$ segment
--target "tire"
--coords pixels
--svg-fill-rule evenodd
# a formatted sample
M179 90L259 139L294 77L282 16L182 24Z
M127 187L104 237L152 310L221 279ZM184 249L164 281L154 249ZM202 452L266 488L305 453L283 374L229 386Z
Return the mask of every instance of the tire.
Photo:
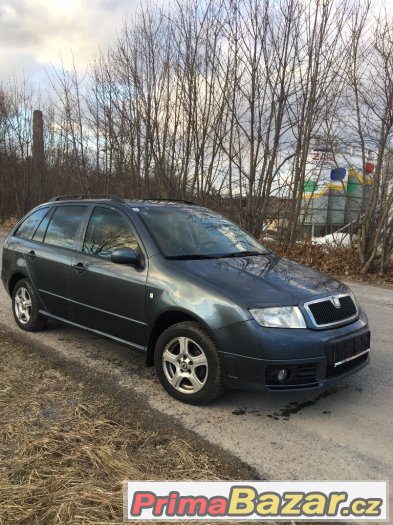
M14 287L12 295L12 307L15 320L19 327L20 328L25 331L37 331L43 329L46 325L46 320L39 315L39 300L37 294L28 279L21 279Z
M196 405L207 404L220 396L223 390L222 383L222 375L217 346L205 329L198 322L181 322L170 327L163 332L156 343L154 358L156 371L158 377L165 390L174 398L185 403Z

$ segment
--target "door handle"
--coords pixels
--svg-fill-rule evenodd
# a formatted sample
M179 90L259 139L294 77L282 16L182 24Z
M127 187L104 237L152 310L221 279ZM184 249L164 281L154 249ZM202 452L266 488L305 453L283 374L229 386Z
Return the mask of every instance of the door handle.
M72 267L79 273L83 273L81 272L85 271L85 267L83 263L79 262L80 263L74 264Z
M36 252L35 254L34 250L30 250L32 251L28 252L28 254L27 254L30 259L34 259L36 256Z

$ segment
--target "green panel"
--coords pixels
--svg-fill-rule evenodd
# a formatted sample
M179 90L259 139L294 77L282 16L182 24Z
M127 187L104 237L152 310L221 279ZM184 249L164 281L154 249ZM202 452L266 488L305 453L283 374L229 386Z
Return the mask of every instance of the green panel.
M361 186L362 185L358 183L360 182L348 181L347 188L348 193L352 193L358 191L359 186Z
M305 180L304 183L304 193L312 193L316 190L317 186L317 184L315 181L309 180Z

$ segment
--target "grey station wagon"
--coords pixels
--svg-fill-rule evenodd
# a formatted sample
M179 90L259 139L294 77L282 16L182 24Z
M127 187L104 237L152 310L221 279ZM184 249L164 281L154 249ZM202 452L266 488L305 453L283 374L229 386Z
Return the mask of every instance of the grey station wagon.
M1 279L11 297L15 320L21 329L31 331L44 328L47 319L63 322L109 338L145 352L147 365L155 365L160 382L170 394L181 401L194 404L206 403L219 396L224 387L275 391L316 388L362 369L369 362L370 334L366 315L347 286L321 273L277 256L240 228L216 213L188 202L155 200L122 200L116 197L80 195L68 197L57 197L33 210L17 224L4 241Z

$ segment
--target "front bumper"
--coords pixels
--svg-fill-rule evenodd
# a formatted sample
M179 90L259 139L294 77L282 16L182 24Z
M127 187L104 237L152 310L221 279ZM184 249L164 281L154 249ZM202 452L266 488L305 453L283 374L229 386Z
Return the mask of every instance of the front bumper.
M359 337L365 338L369 330L366 314L361 310L358 320L348 325L326 330L262 328L253 320L240 323L214 331L220 350L220 359L224 375L224 383L230 388L238 388L252 390L295 390L319 388L337 379L348 376L360 370L369 363L369 352L364 352L356 358L335 366L334 345L340 342ZM288 380L280 384L274 380L274 372L280 368L287 368L290 372Z

